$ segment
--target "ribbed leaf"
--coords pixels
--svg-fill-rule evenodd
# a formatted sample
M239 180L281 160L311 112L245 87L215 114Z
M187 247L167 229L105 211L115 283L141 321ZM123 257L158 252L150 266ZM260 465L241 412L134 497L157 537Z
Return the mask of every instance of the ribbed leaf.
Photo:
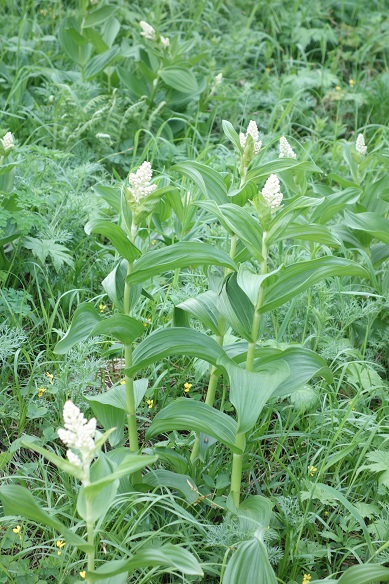
M251 301L242 289L237 282L236 274L234 274L226 280L221 292L217 298L217 306L219 311L224 317L233 329L242 337L249 341L253 341L251 332L254 315L254 308Z
M171 169L188 176L199 188L205 198L213 200L220 204L228 202L227 190L221 176L218 172L206 165L195 161L188 161L174 165Z
M135 555L123 560L117 560L105 562L100 568L93 572L87 572L86 578L88 582L96 582L119 574L131 572L135 570L160 566L165 567L170 570L176 570L189 575L196 575L203 576L203 572L196 558L188 551L178 546L170 544L166 544L158 548L154 547L138 551Z
M289 367L285 361L281 360L277 360L262 366L261 371L253 372L249 372L234 364L228 364L226 367L230 382L230 400L237 411L238 415L237 433L245 433L251 430L255 425L263 408L268 400L274 393L277 388L283 381L287 379L290 373Z
M102 335L111 336L115 338L125 345L129 345L138 337L143 335L144 331L144 327L143 323L134 318L124 314L117 313L105 318L94 326L90 334L92 336L97 336Z
M100 315L91 303L84 303L79 305L75 312L70 326L67 332L61 340L56 345L54 349L54 353L59 354L65 354L76 344L85 340L90 336L91 332L95 326L100 320Z
M179 242L165 248L154 250L148 252L135 262L132 272L127 278L128 283L133 284L144 282L158 274L179 268L216 265L227 267L235 271L237 267L234 261L224 252L209 244L197 242Z
M135 348L133 355L133 366L125 372L129 375L133 375L138 371L157 361L159 361L166 357L177 355L185 355L199 358L216 365L217 361L226 358L226 354L216 341L207 335L196 330L179 327L174 327L152 333Z
M88 61L84 69L84 74L86 79L91 79L97 75L113 62L115 58L119 55L120 51L120 47L114 46L101 54L97 55Z
M269 561L266 549L263 543L255 537L253 539L244 542L240 544L232 556L227 565L223 578L223 584L238 584L242 583L253 584L277 584L277 579Z
M183 93L192 94L196 94L198 91L198 84L196 79L194 75L190 69L182 67L174 66L170 66L163 69L159 70L159 75L166 85L174 89Z
M281 158L262 165L258 168L254 168L247 173L247 180L252 180L257 183L266 178L273 173L278 173L292 168L295 170L302 170L322 173L321 169L311 162L307 161L300 162L290 158Z
M146 434L146 440L158 434L168 432L175 430L183 430L201 432L214 437L220 442L226 445L234 452L241 452L235 445L236 427L236 422L230 417L224 413L204 403L190 399L184 398L178 398L158 413L153 420Z
M239 136L230 122L226 120L222 120L222 125L224 133L227 137L237 149L239 151L243 150L242 149L240 143Z
M85 231L87 234L96 233L101 235L110 240L115 248L122 257L130 262L132 262L141 255L140 251L135 245L131 243L122 229L117 225L109 221L98 219L89 221L85 226Z
M346 225L354 229L367 232L370 235L375 237L384 243L389 244L389 220L376 213L360 213L356 214L346 211L344 217Z
M265 302L259 312L266 312L280 306L297 295L307 290L316 283L328 278L338 276L358 276L362 278L369 278L368 272L361 266L346 259L329 256L317 259L298 263L286 267L281 273L277 281L266 289Z
M216 335L220 335L219 326L219 320L220 314L216 307L217 299L216 293L212 291L207 291L194 298L190 298L179 304L175 307L187 312L191 315L196 318L206 327Z
M86 16L83 22L83 28L93 27L102 24L112 16L117 9L117 7L113 5L107 4L90 12Z

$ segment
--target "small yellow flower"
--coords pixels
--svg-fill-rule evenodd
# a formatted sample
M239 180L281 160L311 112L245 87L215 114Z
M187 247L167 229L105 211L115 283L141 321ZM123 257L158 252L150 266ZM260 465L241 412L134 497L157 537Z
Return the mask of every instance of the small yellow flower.
M327 511L325 511L324 514L327 518L329 514L329 512Z
M335 90L336 88L336 91L340 92L341 91L341 87L340 86L336 86Z
M187 393L189 392L192 386L192 384L187 382L184 385L184 392Z
M81 578L85 579L86 577L86 571L81 571L79 574Z
M156 244L156 240L152 240L151 242L151 246L152 244L153 246Z
M16 534L20 534L21 530L21 526L19 525L17 525L12 531Z
M63 540L59 540L56 542L56 546L60 549L62 549L66 544Z
M148 399L146 403L147 403L149 409L153 408L154 403L153 399Z
M106 305L104 304L99 304L99 309L101 314L102 313L105 311L106 307Z
M309 582L310 582L312 578L310 574L304 574L302 584L309 584Z
M120 385L125 385L126 384L126 380L124 379L123 379L119 381Z
M317 468L312 465L311 465L308 470L309 470L310 476L313 477L317 471Z
M145 321L143 324L144 327L147 327L148 325L147 321L146 323Z
M38 397L42 397L43 395L47 390L48 389L41 387L43 388L38 388Z
M54 375L48 372L46 372L46 375L49 380L50 384L53 384L53 381Z
M349 84L351 88L353 88L355 84L355 80L351 78L350 77Z
M271 69L270 67L266 67L265 69L266 73L270 73Z

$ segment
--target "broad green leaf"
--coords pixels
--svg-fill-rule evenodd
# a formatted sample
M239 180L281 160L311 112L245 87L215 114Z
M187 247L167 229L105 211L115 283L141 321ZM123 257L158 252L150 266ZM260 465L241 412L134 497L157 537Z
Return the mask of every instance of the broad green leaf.
M212 436L235 452L240 453L240 450L235 446L236 422L230 417L224 413L204 403L190 399L184 398L178 398L167 406L156 415L146 433L146 440L158 434L178 430L196 431L198 433L202 432Z
M194 317L198 319L201 323L215 334L215 335L220 336L221 334L219 330L219 322L220 314L216 307L217 301L217 296L215 292L211 291L207 291L194 298L187 299L179 304L175 307L187 312Z
M258 347L255 352L254 370L274 361L280 360L285 361L288 365L290 370L290 374L286 380L280 384L273 394L273 397L279 397L288 395L301 388L314 377L321 376L325 378L328 383L332 383L332 375L324 359L315 352L311 350L300 347L290 347L284 350L273 348L266 348ZM247 355L247 343L235 343L232 345L225 346L224 349L228 356L238 362L245 362Z
M97 75L113 62L120 52L120 48L118 46L114 46L101 54L97 55L88 61L84 69L84 74L86 79L91 79Z
M14 162L10 163L0 166L0 176L3 175L10 173L13 168L19 164L21 163L19 162Z
M94 572L87 572L87 582L96 582L118 574L132 572L135 570L161 566L171 570L177 570L185 574L199 576L203 576L203 572L200 565L194 556L186 550L176 545L166 544L158 548L154 547L138 551L136 554L123 560L115 560L106 562Z
M203 359L216 366L217 361L226 358L226 354L216 341L205 334L193 329L188 329L180 327L174 327L158 331L152 333L137 346L133 353L133 365L130 369L126 370L126 374L133 376L138 371L157 361L161 361L163 358L172 356L185 355Z
M389 581L389 568L375 564L365 564L363 565L353 566L347 569L339 579L337 584L370 584L374 581Z
M231 277L227 278L221 292L217 298L217 307L219 311L234 330L242 337L249 341L257 341L252 336L252 326L254 315L254 308L252 303L246 294L238 284L235 273Z
M165 248L152 250L143 255L140 259L135 262L131 273L127 278L127 283L132 284L141 283L161 273L180 268L201 266L216 265L227 267L235 271L237 267L234 261L224 252L209 244L197 242L179 242Z
M198 91L198 83L193 73L188 68L175 66L168 66L158 71L159 75L166 85L183 93L192 94L196 94Z
M148 96L150 92L150 88L147 84L147 80L144 78L140 78L134 73L128 71L126 67L118 66L116 67L118 74L119 78L124 85L131 93L134 97L139 98L143 96Z
M130 262L132 262L141 255L140 251L127 237L123 230L117 225L109 221L98 219L89 221L85 226L85 231L87 234L96 233L105 237L110 240L115 248L122 257Z
M344 218L346 225L353 229L367 232L370 235L389 245L389 220L376 213L359 213L357 214L346 211L344 215Z
M163 469L159 469L154 471L151 471L144 476L143 482L154 487L166 487L177 490L183 494L189 504L193 504L200 496L194 480L188 475L180 474Z
M241 188L232 190L228 192L228 197L230 198L231 202L235 204L243 207L249 200L253 200L255 196L256 196L258 192L258 188L253 181L247 181Z
M171 169L187 176L197 185L206 199L214 200L217 204L228 203L227 190L221 175L213 169L205 164L194 161L188 161L174 165Z
M144 327L143 323L136 319L124 314L116 313L105 318L95 325L90 334L92 336L97 336L102 335L111 336L115 338L125 345L129 345L138 337L142 336L144 333Z
M81 486L77 499L77 511L81 518L86 522L91 521L95 522L107 513L116 495L119 485L119 479L113 479L101 489L97 491L90 491L88 487ZM106 476L110 478L114 469L113 464L102 452L98 459L91 465L90 474L92 483Z
M128 476L142 469L146 466L153 464L157 461L158 457L153 455L127 454L122 462L107 476L103 476L89 485L85 487L85 494L88 496L94 496L107 486L118 479Z
M334 216L348 205L356 203L361 195L362 189L360 188L349 187L342 191L331 194L325 197L325 199L316 207L311 216L311 221L321 224L325 224Z
M102 283L103 288L114 305L120 312L124 311L123 303L125 283L125 279L127 275L128 267L128 263L126 260L122 260L105 278ZM142 291L142 284L130 286L129 297L129 302L130 310L134 308L139 298Z
M284 269L275 283L266 288L265 301L259 312L263 313L278 307L297 295L307 290L315 284L325 279L337 276L358 276L362 278L370 278L368 272L361 266L346 259L329 256L325 256L318 259L292 264Z
M231 233L235 233L242 241L247 248L258 261L262 260L261 250L262 246L262 230L259 221L249 213L248 209L244 209L237 205L231 203L222 205L218 205L213 201L200 201L195 204L206 209L217 217L221 222Z
M276 174L285 170L293 169L296 170L302 170L322 173L321 169L311 162L307 161L300 162L290 158L281 158L264 164L259 167L251 169L247 174L247 181L251 180L257 183L274 173Z
M102 24L112 16L117 9L117 6L107 4L88 13L83 21L83 28L93 27Z
M227 565L222 582L224 584L236 584L240 583L261 584L277 584L277 579L269 561L266 549L263 543L258 538L254 538L239 544L237 549L233 554Z
M283 265L279 266L276 270L265 274L257 274L253 272L247 268L241 265L238 272L237 278L237 282L239 286L245 293L248 297L254 306L256 306L260 289L262 285L266 286L270 283L265 281L268 280L275 276L283 267Z
M333 235L328 227L322 225L302 223L289 223L276 237L272 237L269 233L269 242L274 243L286 239L300 239L317 243L329 246L340 246L340 241Z
M91 55L93 48L92 44L88 43L86 38L84 37L76 30L77 24L75 20L71 18L64 18L61 22L58 29L58 38L62 48L71 60L81 66L85 64Z
M125 385L119 385L99 395L88 396L86 399L90 405L95 416L105 429L115 428L109 438L110 446L116 446L122 442L124 435L124 429L127 419L126 390ZM134 392L135 396L135 407L138 407L144 396L147 390L148 384L148 380L144 378L133 381Z
M105 185L97 184L93 185L92 189L108 203L114 210L119 215L121 208L121 193L119 188ZM110 225L112 223L108 222Z
M268 400L273 394L279 385L288 378L290 371L288 364L282 360L278 360L269 363L262 366L260 371L252 372L247 371L234 364L228 364L226 367L230 382L230 401L234 406L238 414L237 433L245 433L251 430L255 425L263 408Z
M34 499L28 490L24 487L14 484L0 486L0 498L3 504L4 514L13 516L17 515L50 527L61 533L68 543L76 547L85 553L89 553L92 551L91 547L87 542L64 525L54 516L46 512Z
M224 133L227 137L237 149L240 153L242 150L242 148L240 144L239 136L230 122L226 120L222 120L222 125Z
M227 500L227 509L239 518L239 520L241 527L244 531L253 531L254 527L256 530L256 534L261 539L269 528L272 512L273 504L268 498L258 495L250 496L242 501L237 509L234 505L232 495L230 494Z
M79 305L75 312L70 326L67 332L61 340L56 345L54 349L54 353L59 354L65 354L76 344L85 340L90 336L91 332L95 326L100 320L100 315L91 303L84 303Z

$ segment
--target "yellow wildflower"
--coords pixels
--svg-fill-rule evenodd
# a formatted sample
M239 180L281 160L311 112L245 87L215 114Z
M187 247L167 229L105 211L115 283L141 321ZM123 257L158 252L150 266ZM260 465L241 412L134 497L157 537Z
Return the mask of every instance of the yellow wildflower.
M311 465L308 470L309 470L310 476L313 477L317 471L317 468L312 465Z
M184 385L184 392L187 393L189 392L192 386L192 384L187 382Z
M302 584L309 584L309 582L310 582L312 578L310 574L304 574Z
M350 77L349 84L351 88L353 88L355 84L355 80L351 78Z
M125 385L126 384L126 380L125 379L121 379L123 380L120 380L120 385Z
M57 553L59 557L59 555L61 555L62 551L61 553L62 548L66 545L64 541L63 540L59 540L56 542L56 546L59 548Z
M146 402L147 404L149 409L153 408L154 403L153 400L154 399L150 399Z
M42 397L45 391L46 393L47 389L42 387L43 388L38 388L38 397Z
M20 534L21 528L20 524L19 526L18 524L12 531L16 534Z
M81 571L79 574L81 578L85 579L86 577L86 571Z
M102 314L105 311L106 307L106 305L104 304L99 304L99 309Z
M156 244L156 240L152 240L151 242L151 246L152 244L153 246Z
M46 375L49 380L50 384L53 384L53 381L54 375L48 372L46 372Z

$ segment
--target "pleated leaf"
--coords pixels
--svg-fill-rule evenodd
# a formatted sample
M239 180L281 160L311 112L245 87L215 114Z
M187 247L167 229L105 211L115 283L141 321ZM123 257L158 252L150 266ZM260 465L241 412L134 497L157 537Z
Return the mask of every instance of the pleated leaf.
M237 428L236 422L230 417L224 413L204 403L190 399L184 398L178 398L167 406L156 415L146 433L146 440L158 434L179 430L202 432L217 439L220 442L224 444L234 452L240 453L240 451L235 445L236 428Z

